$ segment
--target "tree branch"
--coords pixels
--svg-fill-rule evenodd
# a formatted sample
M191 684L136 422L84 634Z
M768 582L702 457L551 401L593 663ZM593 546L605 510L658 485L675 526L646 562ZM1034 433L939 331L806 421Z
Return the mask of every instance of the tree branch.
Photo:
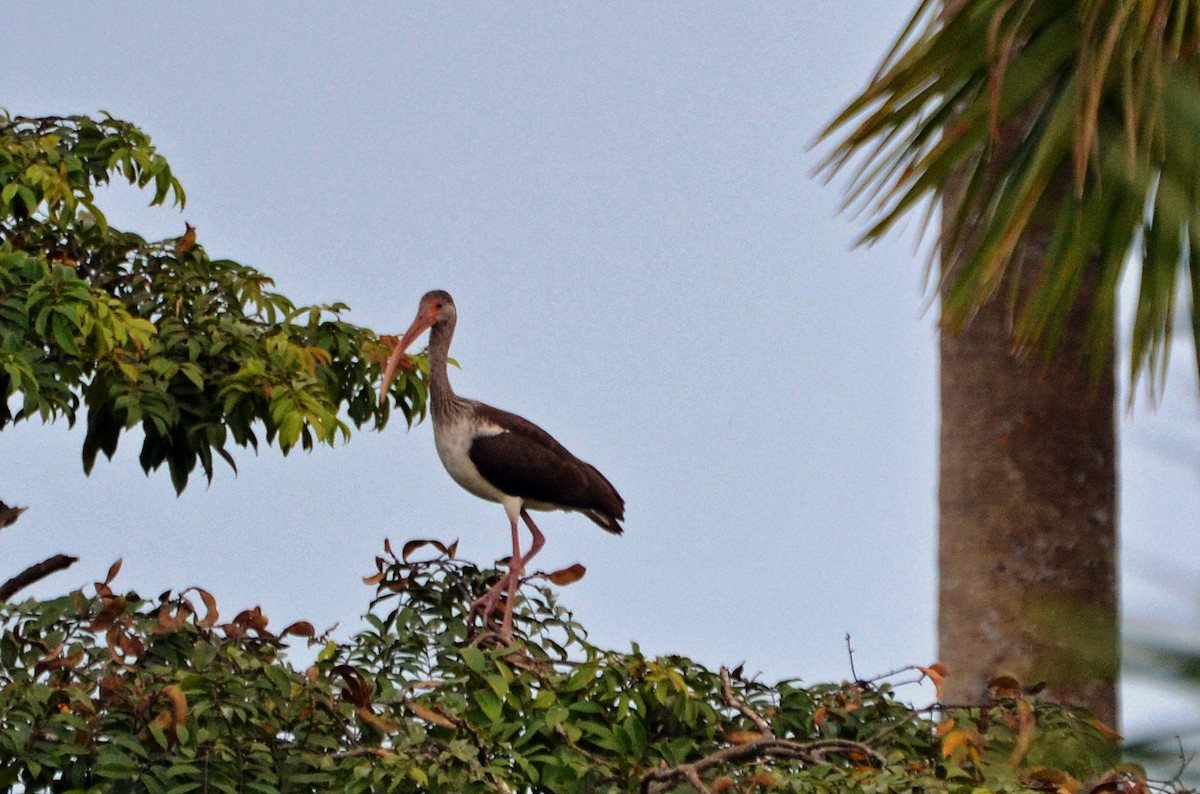
M680 782L689 782L694 788L702 773L719 764L743 762L765 757L799 761L804 764L813 765L823 763L827 755L858 753L881 765L886 764L886 760L877 752L862 742L838 739L823 739L805 742L764 737L747 743L723 748L694 762L667 769L655 769L648 772L642 777L639 791L643 794L658 794L669 790Z
M752 722L758 729L760 737L747 742L719 749L696 761L671 768L654 769L642 776L639 790L641 794L660 794L683 782L689 783L699 794L708 794L711 790L702 781L701 774L711 768L726 763L734 764L767 757L798 761L809 766L824 763L826 755L835 753L841 755L857 753L882 766L886 764L886 759L865 743L839 739L820 739L804 742L776 738L767 721L734 693L728 668L722 667L720 673L726 703Z
M0 500L0 530L13 524L28 507L11 507Z
M720 667L720 678L722 682L725 700L731 706L738 710L741 714L754 723L764 738L775 738L769 725L764 718L752 709L744 702L736 697L733 691L730 674L727 668Z
M21 590L52 574L65 569L78 561L77 557L59 554L41 562L30 566L0 586L0 603L6 602Z

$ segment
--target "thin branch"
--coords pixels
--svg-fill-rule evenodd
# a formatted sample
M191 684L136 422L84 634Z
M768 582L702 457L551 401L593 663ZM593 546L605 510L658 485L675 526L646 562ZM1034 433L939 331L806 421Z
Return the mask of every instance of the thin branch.
M852 678L855 682L859 681L854 664L854 654L851 642L851 637L848 632L845 636L845 641L849 659L849 664Z
M882 766L886 764L886 759L866 744L842 739L823 739L806 742L799 742L775 737L768 722L734 693L728 668L720 667L720 676L726 703L752 722L759 729L760 737L751 741L723 748L693 762L674 767L651 770L642 777L639 791L643 794L661 794L681 782L687 782L700 794L710 794L710 790L702 781L702 773L715 766L728 763L735 763L767 757L798 761L810 765L824 763L826 755L858 753Z
M27 568L0 586L0 603L6 602L21 590L52 574L65 569L78 561L77 557L60 554Z
M799 761L804 764L815 765L823 763L827 755L858 753L882 766L886 764L886 758L862 742L838 739L826 739L804 742L773 738L763 738L743 744L722 748L694 762L667 769L655 769L648 772L642 777L639 791L643 794L659 794L684 781L695 787L700 775L712 767L728 763L735 763L767 757Z
M775 738L769 725L763 717L752 709L743 701L736 697L733 691L730 674L727 668L723 666L720 669L720 679L722 683L726 702L754 723L764 738Z

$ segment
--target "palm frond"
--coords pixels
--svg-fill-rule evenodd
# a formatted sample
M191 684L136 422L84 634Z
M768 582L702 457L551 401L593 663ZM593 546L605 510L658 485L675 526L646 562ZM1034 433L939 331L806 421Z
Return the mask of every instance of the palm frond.
M1096 361L1106 358L1114 343L1117 286L1129 261L1139 262L1139 287L1131 343L1131 383L1146 375L1151 396L1159 392L1167 369L1178 290L1189 282L1193 336L1200 362L1200 152L1200 2L1189 0L969 0L947 5L923 0L869 85L820 134L834 144L817 171L827 177L850 170L845 202L871 217L860 242L872 242L890 231L905 216L942 199L958 184L957 209L944 223L934 251L956 263L941 274L942 322L951 329L960 326L980 304L1007 293L1012 301L1014 344L1019 348L1052 352L1071 319L1085 277L1101 286L1089 309L1087 354ZM1018 289L1015 262L1035 233L1046 244L1029 290Z

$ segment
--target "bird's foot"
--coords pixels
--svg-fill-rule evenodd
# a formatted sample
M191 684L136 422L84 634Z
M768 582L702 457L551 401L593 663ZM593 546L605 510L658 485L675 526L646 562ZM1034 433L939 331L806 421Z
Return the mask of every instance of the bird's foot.
M510 569L495 582L484 595L472 602L468 610L467 621L470 626L478 617L483 628L499 637L506 644L511 644L513 640L511 612L516 589L520 582L521 574L517 571ZM498 607L502 609L503 615L498 625L493 619ZM508 596L506 601L503 596Z

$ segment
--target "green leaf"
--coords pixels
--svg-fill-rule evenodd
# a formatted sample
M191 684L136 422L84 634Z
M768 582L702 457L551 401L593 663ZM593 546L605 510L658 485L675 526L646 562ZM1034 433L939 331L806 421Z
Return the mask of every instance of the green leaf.
M502 705L500 700L494 693L489 690L481 690L473 693L473 698L488 719L492 722L499 722L502 716Z

